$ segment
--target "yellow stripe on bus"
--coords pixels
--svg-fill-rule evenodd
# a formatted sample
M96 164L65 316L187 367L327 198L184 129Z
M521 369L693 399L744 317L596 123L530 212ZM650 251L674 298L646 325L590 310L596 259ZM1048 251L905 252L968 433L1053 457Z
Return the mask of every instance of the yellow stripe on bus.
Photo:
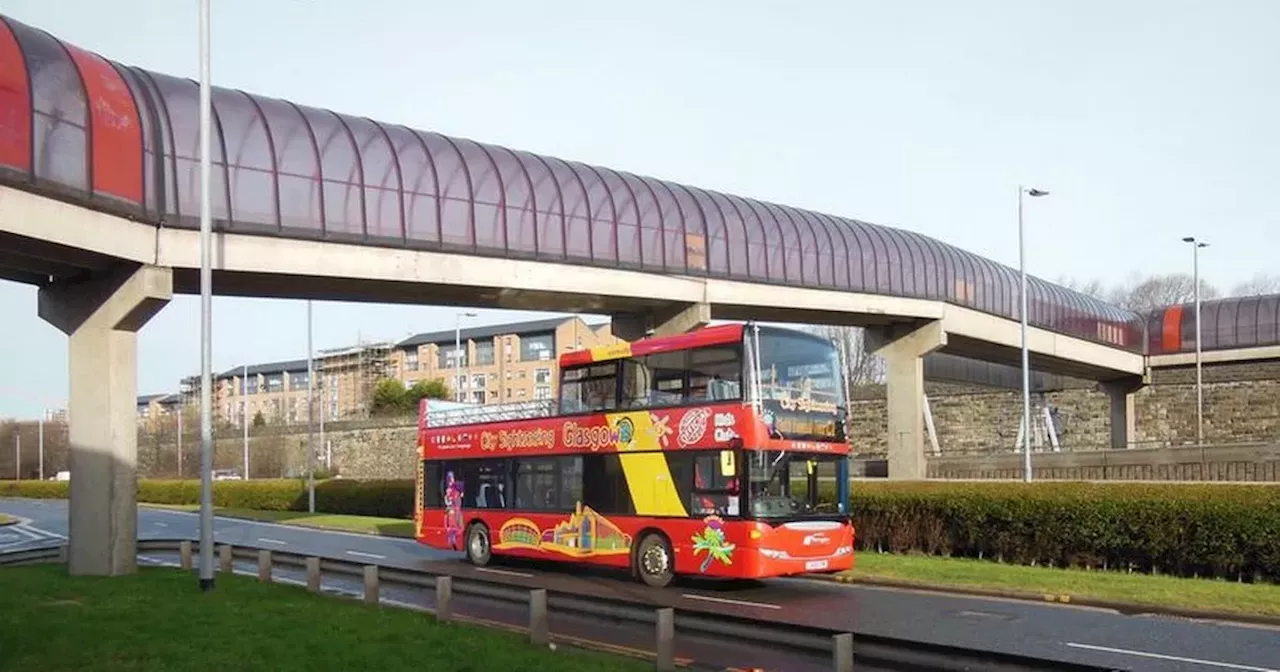
M630 357L632 352L630 343L625 341L605 346L594 347L590 349L590 354L593 361L597 362Z
M647 411L608 414L608 424L619 436L616 446L619 453L619 460L629 488L636 515L671 516L687 516L687 510L678 493L665 456L662 452L639 452L644 451L660 451L662 434Z

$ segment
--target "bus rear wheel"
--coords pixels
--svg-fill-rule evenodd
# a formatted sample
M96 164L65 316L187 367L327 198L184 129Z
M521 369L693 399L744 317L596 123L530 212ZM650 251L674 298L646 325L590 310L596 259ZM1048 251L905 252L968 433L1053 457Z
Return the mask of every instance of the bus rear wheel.
M650 533L642 537L635 556L635 570L643 582L652 587L663 588L670 584L674 577L674 559L670 543L663 535L656 533Z
M466 556L470 563L478 567L482 567L488 564L491 558L491 549L489 531L486 525L481 522L475 522L468 527L466 535Z

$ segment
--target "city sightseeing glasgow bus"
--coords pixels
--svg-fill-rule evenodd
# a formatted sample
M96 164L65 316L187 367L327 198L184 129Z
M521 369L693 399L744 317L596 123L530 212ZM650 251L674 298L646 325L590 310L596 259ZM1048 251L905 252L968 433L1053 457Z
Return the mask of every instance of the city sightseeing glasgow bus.
M424 400L419 410L419 456L415 529L418 542L437 549L464 550L469 562L483 567L496 555L586 563L625 569L650 586L667 586L676 575L753 578L842 571L853 566L854 533L846 508L848 499L845 370L836 347L826 339L798 331L751 324L707 326L687 333L562 354L558 399L466 408ZM819 481L833 484L834 501L819 499Z

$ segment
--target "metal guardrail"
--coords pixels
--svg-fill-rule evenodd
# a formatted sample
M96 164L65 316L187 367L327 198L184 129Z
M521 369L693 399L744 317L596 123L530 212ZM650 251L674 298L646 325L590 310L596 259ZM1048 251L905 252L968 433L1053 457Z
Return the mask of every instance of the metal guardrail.
M217 544L218 571L233 572L235 559L256 559L258 580L270 583L276 566L304 569L308 591L319 592L324 573L363 578L363 602L378 604L382 585L432 589L435 603L419 605L445 621L454 619L453 597L463 595L528 607L528 634L532 644L544 646L550 642L548 611L653 626L655 630L654 650L656 670L676 670L675 635L677 631L736 642L746 639L812 655L830 656L835 672L853 672L856 664L875 668L943 672L971 670L1022 672L1053 670L1068 672L1100 672L1116 669L1090 665L773 621L766 619L665 607L564 591L524 587L499 578L462 577L250 546ZM67 546L59 545L0 552L0 567L33 564L66 562ZM178 553L180 568L193 570L199 543L185 539L148 539L137 542L138 553Z

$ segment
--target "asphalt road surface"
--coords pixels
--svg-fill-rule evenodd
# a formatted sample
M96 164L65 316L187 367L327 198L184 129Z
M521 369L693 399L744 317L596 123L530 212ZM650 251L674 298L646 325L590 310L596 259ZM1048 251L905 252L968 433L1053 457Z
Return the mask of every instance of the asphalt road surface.
M460 554L429 549L409 540L313 530L291 526L215 518L215 541L408 568L442 571L461 576L480 573L515 583L560 591L600 595L684 609L742 614L892 637L1041 656L1130 670L1280 672L1280 629L1151 615L1125 615L1106 610L849 585L811 579L780 579L743 583L683 581L665 590L654 590L613 573L542 563L507 562L480 569L465 566ZM67 533L66 501L0 499L0 511L24 519L21 525L0 528L0 551L60 541ZM723 644L677 634L677 656L720 666L761 667L772 670L830 669L828 660L790 657L742 642L727 652ZM558 617L552 609L551 631L642 650L651 648L647 629ZM197 514L139 507L139 538L198 538ZM513 605L455 596L455 612L513 625L523 622L525 613ZM381 595L384 601L412 605L434 604L430 589L386 588ZM359 595L360 579L325 576L324 590ZM281 568L275 573L278 580L304 582L302 572ZM256 563L237 561L237 570L256 575ZM148 557L141 562L172 563L174 558Z

